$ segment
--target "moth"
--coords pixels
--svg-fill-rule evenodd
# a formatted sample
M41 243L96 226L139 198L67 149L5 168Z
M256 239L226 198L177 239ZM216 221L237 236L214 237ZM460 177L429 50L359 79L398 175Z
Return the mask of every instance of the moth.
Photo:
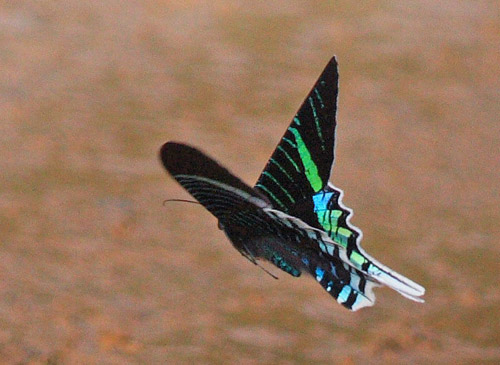
M385 266L367 254L361 247L362 232L349 222L353 211L342 203L343 192L329 181L334 158L338 83L338 65L334 56L327 65L295 116L272 155L254 187L247 185L218 163L197 149L182 143L168 142L161 147L160 158L167 172L217 219L220 227L236 249L246 258L256 265L262 259L270 262L280 269L295 277L305 273L312 275L321 286L343 306L352 311L375 304L374 288L383 285L390 287L404 296L421 303L425 288Z

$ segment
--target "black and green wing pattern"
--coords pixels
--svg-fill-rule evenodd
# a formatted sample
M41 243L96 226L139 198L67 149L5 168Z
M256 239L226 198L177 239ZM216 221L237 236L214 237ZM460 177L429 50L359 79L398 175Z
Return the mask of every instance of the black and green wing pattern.
M255 264L259 258L266 259L277 267L291 275L297 277L304 271L311 273L334 298L342 298L342 304L352 310L358 309L366 303L373 303L373 294L372 289L376 284L366 280L362 272L346 264L339 257L326 257L317 247L326 245L331 241L325 232L313 228L296 218L274 209L268 199L257 190L248 186L215 161L195 148L181 143L168 142L161 149L160 156L166 170L200 203L218 219L219 224L235 247L241 254ZM350 292L346 292L345 283L349 283Z
M344 287L336 298L343 305L353 292L359 293L359 306L371 305L374 301L374 295L361 295L364 290L356 290L361 280L361 288L366 287L366 283L375 285L380 284L387 285L413 300L422 301L418 297L424 294L424 288L381 264L364 252L360 245L362 232L348 221L353 212L342 203L343 192L329 182L334 157L338 83L337 61L334 57L328 64L292 121L254 187L270 200L276 209L301 220L304 224L301 228L322 231L328 236L315 241L326 259L336 258L338 267L346 264L355 269L357 275L339 280Z
M161 148L160 157L166 170L199 202L217 218L220 226L238 251L256 265L259 258L267 260L290 275L297 277L303 272L311 274L331 296L346 308L354 310L375 304L373 287L387 285L412 300L423 301L419 297L425 293L424 288L381 264L364 252L360 245L362 232L349 222L353 212L342 203L343 192L329 182L334 156L338 82L337 62L334 57L328 64L292 121L259 178L254 188L248 186L215 161L197 149L181 143L168 142Z
M276 208L288 213L292 213L301 205L298 203L307 203L312 195L322 190L328 183L334 157L334 149L338 86L338 75L336 58L333 58L328 64L292 121L256 183L255 187L267 196Z

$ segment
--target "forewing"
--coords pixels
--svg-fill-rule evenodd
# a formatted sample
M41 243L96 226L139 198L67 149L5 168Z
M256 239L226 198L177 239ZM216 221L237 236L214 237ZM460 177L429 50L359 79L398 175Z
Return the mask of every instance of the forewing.
M260 176L255 187L269 198L274 206L285 212L290 212L298 201L310 200L312 195L325 187L328 182L334 157L334 150L338 85L338 75L336 58L332 58L298 111Z
M233 175L226 169L200 151L184 144L173 142L168 142L160 149L160 158L167 171L200 203L223 223L236 207L249 204L258 208L268 207L270 204L265 197Z

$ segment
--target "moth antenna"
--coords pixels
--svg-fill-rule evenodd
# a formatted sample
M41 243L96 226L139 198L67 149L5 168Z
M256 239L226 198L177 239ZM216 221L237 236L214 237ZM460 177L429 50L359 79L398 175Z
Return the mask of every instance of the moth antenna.
M167 199L163 201L162 205L165 206L165 203L170 202L182 202L195 204L199 204L202 205L199 202L195 201L188 200L184 199Z

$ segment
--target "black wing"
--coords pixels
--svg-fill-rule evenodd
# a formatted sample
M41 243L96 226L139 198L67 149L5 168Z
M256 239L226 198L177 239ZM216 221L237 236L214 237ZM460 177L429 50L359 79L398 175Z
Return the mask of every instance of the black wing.
M254 189L244 183L219 164L195 148L180 143L172 142L167 142L162 147L160 151L160 157L165 168L187 191L218 219L223 224L227 217L234 212L235 207L244 204L251 204L261 208L266 207L270 205L267 198Z
M161 148L160 157L165 168L193 197L215 216L235 247L248 259L257 265L255 254L262 251L264 257L289 274L296 276L300 276L300 269L287 262L276 252L267 251L255 245L255 241L262 241L268 235L275 236L280 227L266 212L264 208L271 208L271 204L264 195L244 183L215 161L195 148L183 144L172 142L167 142Z

